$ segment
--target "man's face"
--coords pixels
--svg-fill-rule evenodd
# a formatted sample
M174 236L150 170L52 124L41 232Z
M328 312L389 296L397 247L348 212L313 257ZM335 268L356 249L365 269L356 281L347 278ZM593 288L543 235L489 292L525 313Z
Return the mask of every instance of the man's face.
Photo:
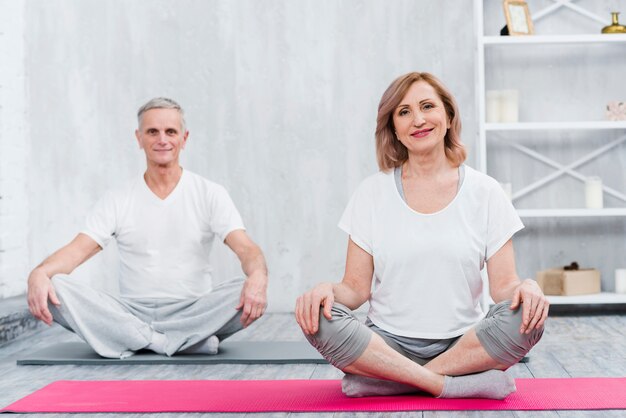
M181 116L176 109L152 109L145 112L142 116L140 125L135 133L140 147L145 152L148 164L153 164L159 166L165 167L173 165L178 165L180 151L184 148L188 135L188 131L182 132Z

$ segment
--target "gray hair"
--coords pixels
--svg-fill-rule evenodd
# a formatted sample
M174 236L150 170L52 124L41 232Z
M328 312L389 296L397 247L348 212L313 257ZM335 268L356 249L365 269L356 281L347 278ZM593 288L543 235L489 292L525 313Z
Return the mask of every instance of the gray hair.
M183 110L181 106L175 101L169 98L163 97L158 97L150 100L139 108L137 115L138 120L138 124L141 125L142 115L149 110L154 109L174 109L178 111L180 115L181 119L181 129L183 133L186 131L186 123Z

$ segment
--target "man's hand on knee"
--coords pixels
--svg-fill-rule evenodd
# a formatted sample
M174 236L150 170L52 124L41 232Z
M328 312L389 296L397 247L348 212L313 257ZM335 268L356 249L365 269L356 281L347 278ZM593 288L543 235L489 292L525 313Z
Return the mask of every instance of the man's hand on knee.
M41 269L35 269L30 275L28 281L28 304L31 314L38 319L44 322L48 325L52 325L53 317L48 307L48 300L56 306L60 306L60 302L57 297L56 293L49 277Z
M263 272L259 272L250 275L244 283L241 294L239 303L236 308L238 310L242 310L241 321L242 325L246 327L263 315L267 306L267 299L266 295L267 287L267 277Z

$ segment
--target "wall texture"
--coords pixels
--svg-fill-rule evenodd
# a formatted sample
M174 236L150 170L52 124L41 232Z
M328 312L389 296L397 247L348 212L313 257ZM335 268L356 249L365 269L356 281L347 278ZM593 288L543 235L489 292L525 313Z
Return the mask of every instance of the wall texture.
M24 292L25 280L24 276L29 267L29 248L28 244L30 204L27 188L28 156L30 146L28 131L27 108L27 77L25 65L24 35L26 23L24 5L6 0L0 0L0 186L0 298Z
M350 195L360 180L376 170L373 141L376 110L380 95L394 77L412 70L433 71L448 83L463 106L468 141L473 142L473 32L471 3L414 1L239 1L145 1L26 1L24 38L30 152L27 180L30 203L28 242L30 267L75 236L88 209L104 191L140 173L144 164L133 135L136 109L151 97L163 95L175 98L185 107L191 136L182 161L185 167L227 186L240 210L250 234L265 250L271 274L270 307L275 310L290 310L297 295L320 280L340 280L348 237L335 226ZM76 273L110 288L116 277L115 248L108 249ZM235 261L221 248L215 262L224 277L240 273ZM16 291L23 291L24 272Z
M136 108L154 96L171 96L186 108L190 139L183 157L183 166L226 186L242 213L250 234L265 250L271 274L270 310L291 311L296 296L317 282L342 278L347 238L335 225L359 180L376 171L373 136L377 104L381 94L394 77L413 70L434 72L451 88L460 105L470 165L475 163L475 46L472 1L401 0L389 2L370 0L269 0L213 1L31 0L13 6L0 0L1 9L17 13L24 22L12 29L24 52L16 64L24 94L17 88L18 114L26 112L16 134L24 145L17 156L17 175L25 186L19 202L25 263L1 279L0 297L23 293L28 270L79 232L85 214L103 192L142 172L145 163L133 137ZM519 241L518 263L521 274L531 276L538 267L565 262L578 255L562 248L583 249L570 243L576 227L566 226L563 240L557 232L540 236L542 252L537 257L535 232L543 231L533 226ZM77 271L76 276L113 290L117 272L115 249L113 245ZM588 229L581 232L587 255L606 252L594 247L600 241L623 248L623 223L620 228ZM217 248L213 257L221 279L241 273L235 261L225 248ZM3 144L16 141L1 130ZM1 163L14 159L2 152ZM617 262L612 257L607 273ZM551 220L548 228L560 228ZM0 115L3 126L11 125Z

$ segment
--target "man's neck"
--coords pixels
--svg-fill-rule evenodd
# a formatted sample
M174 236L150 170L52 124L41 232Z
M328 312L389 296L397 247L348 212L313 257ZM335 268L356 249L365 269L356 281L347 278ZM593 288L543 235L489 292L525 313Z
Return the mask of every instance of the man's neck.
M183 169L180 165L176 164L174 165L165 167L163 166L149 166L144 174L144 180L151 191L161 199L165 199L175 188L181 178Z

